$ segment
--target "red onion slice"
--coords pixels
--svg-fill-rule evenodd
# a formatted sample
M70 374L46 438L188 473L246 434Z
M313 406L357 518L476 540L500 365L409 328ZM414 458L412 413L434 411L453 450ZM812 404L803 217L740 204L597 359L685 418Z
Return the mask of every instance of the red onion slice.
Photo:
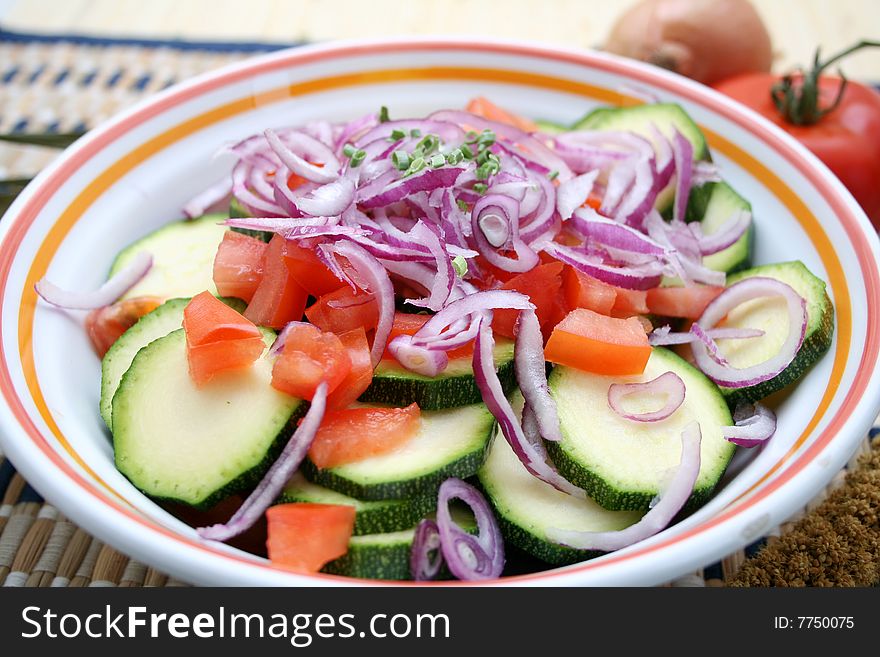
M457 478L449 478L441 484L438 496L437 519L436 524L439 531L441 550L446 563L452 574L460 580L471 581L496 578L501 575L504 565L504 543L496 520L487 502L481 493L474 487ZM466 532L452 519L449 507L450 502L456 499L464 503L473 511L477 525L478 534L474 536Z
M693 332L671 332L670 325L656 328L648 337L651 346L665 346L691 343L699 339ZM725 327L703 330L705 335L713 340L724 339L744 339L760 337L765 334L764 330L745 328L726 328Z
M577 176L568 181L561 183L558 188L556 202L557 210L563 220L569 219L577 208L583 206L592 190L600 171L597 169Z
M331 217L341 215L354 201L356 189L354 181L346 177L341 177L336 180L327 184L317 187L306 194L296 199L295 204L296 208L307 215Z
M329 147L320 141L302 132L292 131L284 133L283 140L274 130L268 129L264 132L268 144L284 165L294 173L309 181L322 184L331 183L339 177L340 162ZM300 155L319 161L324 166L317 166Z
M689 140L680 133L676 127L673 134L672 145L676 175L675 196L673 210L673 220L684 221L686 210L691 188L691 180L693 169L693 147Z
M416 528L410 555L410 570L414 581L428 581L436 578L443 563L443 557L439 528L436 522L430 519L422 519Z
M228 176L222 180L212 185L199 194L194 197L183 206L182 211L185 217L192 219L199 217L214 209L219 209L218 205L228 203L228 199L232 193L232 179Z
M486 194L475 203L471 212L472 222L472 231L478 250L490 264L506 271L515 272L526 272L538 264L538 255L520 238L518 229L520 219L518 202L513 198L498 194ZM513 251L517 258L512 258L499 252L499 248Z
M348 240L336 242L325 250L337 255L346 258L363 284L358 286L365 291L375 296L379 310L379 317L371 349L371 360L374 367L379 363L385 350L392 326L395 307L394 289L389 277L388 272L382 264L362 247Z
M296 472L312 443L324 416L327 393L327 382L321 382L316 390L308 411L280 455L267 472L255 489L226 523L196 529L200 537L211 540L226 541L244 532L260 519L265 511L277 498L292 475Z
M40 279L34 286L36 292L42 299L51 304L58 307L71 310L91 310L111 304L142 280L152 267L153 260L152 255L142 250L136 254L129 263L101 286L98 290L87 292L68 291L60 288L45 278Z
M734 413L735 426L724 427L721 432L725 439L741 447L752 448L769 440L775 433L777 425L776 415L772 410L760 404L744 404L740 403Z
M704 345L712 359L717 363L723 366L730 366L730 364L723 355L714 339L707 334L700 324L695 322L690 328L690 332L696 337L698 341Z
M656 262L648 262L643 265L626 267L620 266L607 265L600 262L594 256L583 253L569 247L553 242L548 242L543 245L543 251L560 261L608 284L628 289L645 290L658 286L663 278L662 266Z
M752 386L775 377L787 367L795 357L804 339L808 318L805 300L787 284L776 279L765 277L749 277L735 283L710 302L698 322L701 328L709 328L725 318L731 311L743 303L759 298L780 296L785 300L789 319L789 332L780 350L773 356L764 362L742 369L718 363L703 344L696 342L691 346L697 366L718 385L734 388Z
M371 196L366 195L363 188L358 192L360 208L368 209L390 205L419 192L449 187L453 184L464 169L459 167L451 167L447 166L440 168L427 168L416 174L392 182L376 194Z
M397 361L409 371L429 377L436 377L446 369L449 360L446 351L433 347L426 347L413 344L413 337L408 335L399 335L388 343L388 349Z
M409 301L415 305L423 305L431 310L438 311L447 303L453 292L456 281L456 275L450 258L444 247L439 228L435 225L419 221L410 232L411 238L427 247L434 259L436 266L436 275L430 290L430 294L428 298L422 301Z
M659 497L659 501L636 523L622 530L602 532L585 532L552 528L547 530L548 538L563 545L582 550L613 551L632 545L656 534L665 528L684 506L691 495L700 471L700 456L701 432L698 422L692 422L685 427L681 434L682 450L680 463L669 483Z
M612 410L623 418L638 422L656 422L666 419L676 411L684 401L686 393L686 386L678 375L671 371L665 373L650 381L642 383L612 384L608 391L608 403ZM626 412L623 407L626 396L641 393L645 393L658 396L666 395L666 400L662 408L655 411L636 414Z
M751 224L752 217L751 212L742 210L734 213L732 217L716 232L707 236L702 236L699 240L699 247L702 255L710 255L721 251L731 246L738 241L749 228Z
M494 343L490 321L484 318L480 322L478 337L475 344L473 363L475 380L485 403L498 422L503 435L527 470L534 476L563 492L579 497L585 497L586 493L561 476L545 457L546 453L541 445L540 450L528 440L509 402L504 393L496 371L493 357Z
M545 440L559 442L562 438L556 404L550 393L546 376L546 367L543 349L543 338L537 315L534 311L520 311L515 328L515 370L517 382L522 393L529 413L523 412L523 425L527 414L534 418L540 435Z
M653 240L642 232L616 221L604 217L590 207L577 209L570 218L569 224L581 235L603 245L636 253L658 256L665 256L668 250Z

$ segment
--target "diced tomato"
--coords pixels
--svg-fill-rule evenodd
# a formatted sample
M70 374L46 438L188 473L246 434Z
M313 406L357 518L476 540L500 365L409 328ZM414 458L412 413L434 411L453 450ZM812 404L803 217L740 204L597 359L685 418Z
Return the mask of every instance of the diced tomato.
M589 207L593 209L598 211L602 204L602 199L594 195L590 194L584 204L585 207Z
M417 434L420 424L420 408L414 403L404 408L361 407L335 411L326 413L316 436L308 452L310 460L319 468L329 468L362 460L390 452L411 440Z
M325 565L347 553L354 526L356 511L354 506L308 503L292 503L271 506L266 512L267 522L267 548L270 562L300 573L317 573Z
M323 330L338 333L342 333L362 326L367 331L375 329L378 323L379 313L378 305L374 296L359 290L355 293L350 286L346 285L334 291L319 297L313 305L306 309L305 314L309 321Z
M330 293L346 284L337 278L321 261L316 254L313 248L309 248L309 240L296 241L288 240L284 248L284 259L291 275L303 289L313 296L318 297Z
M545 349L545 359L555 363L603 375L629 375L642 373L652 352L644 328L636 318L616 319L586 309L578 308L569 313L554 329Z
M430 315L395 312L392 326L388 340L388 344L396 337L400 335L415 335L431 317ZM450 359L473 356L474 342L470 342L465 345L449 351L447 354ZM394 360L394 357L387 348L383 355L383 359L389 359Z
M298 398L311 400L319 384L323 381L327 382L328 394L336 390L349 374L352 364L346 348L338 336L332 333L323 332L316 327L306 323L296 323L290 327L283 350L273 365L272 378L272 387Z
M648 290L646 300L650 312L661 316L700 319L707 305L719 295L725 288L705 285L693 285L685 287L661 287Z
M263 264L263 276L244 314L248 318L258 325L281 329L290 321L298 321L302 318L308 294L297 282L287 269L283 256L285 242L284 238L276 234L269 243L265 252Z
M257 326L208 292L206 291L195 296L184 309L183 327L185 332L190 375L196 386L201 387L220 372L250 366L262 353L266 345Z
M234 231L227 231L218 249L213 266L213 279L219 295L239 298L249 303L253 297L263 277L263 262L267 246L265 242Z
M150 312L163 303L163 298L148 296L144 296L124 300L91 311L87 316L85 322L86 331L98 356L102 358L115 341L144 315Z
M562 306L556 302L562 298L561 293L563 264L558 261L546 264L538 265L529 271L515 276L502 285L502 289L518 291L528 296L536 308L536 312L542 329L547 329L550 325L557 308ZM514 326L520 311L505 309L494 310L493 328L496 333L510 338L514 337Z
M646 303L646 298L647 292L644 290L634 290L615 287L616 297L611 313L614 317L630 317L634 315L645 314L650 312Z
M490 120L508 124L516 127L527 132L533 132L539 129L534 122L510 112L496 105L484 97L480 96L472 99L468 104L466 108L467 111Z
M351 364L351 368L348 374L328 398L326 407L331 410L345 408L358 399L363 392L368 388L372 381L374 369L372 363L369 343L363 327L358 328L339 334L339 339L347 351Z
M607 284L570 266L566 266L563 277L563 288L568 309L585 308L604 315L609 315L617 297L617 288Z

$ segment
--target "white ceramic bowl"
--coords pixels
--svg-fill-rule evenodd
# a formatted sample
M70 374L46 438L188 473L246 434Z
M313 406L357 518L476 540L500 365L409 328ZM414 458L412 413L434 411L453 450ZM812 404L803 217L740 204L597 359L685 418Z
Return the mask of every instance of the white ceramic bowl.
M315 119L346 120L387 104L395 116L419 115L441 107L458 107L480 93L524 115L570 123L596 104L634 103L626 89L636 87L682 105L702 125L724 176L753 203L757 225L756 263L798 259L827 281L836 308L837 328L831 350L779 407L779 431L765 450L737 456L716 496L694 515L649 540L590 562L501 581L513 584L566 585L653 585L700 567L762 535L810 499L845 463L880 409L878 239L857 204L819 161L768 122L704 87L659 70L597 53L497 42L476 44L457 39L348 42L287 50L228 67L167 90L117 117L79 141L27 188L0 224L0 275L2 347L0 366L0 441L7 454L30 482L74 521L118 549L185 580L200 584L289 585L352 584L354 580L325 576L301 576L273 569L267 561L226 547L199 542L194 531L152 503L114 469L110 441L97 411L100 369L77 317L37 303L32 284L44 275L73 289L91 289L102 283L114 254L128 243L180 215L182 203L225 173L227 164L211 157L220 144L272 127Z

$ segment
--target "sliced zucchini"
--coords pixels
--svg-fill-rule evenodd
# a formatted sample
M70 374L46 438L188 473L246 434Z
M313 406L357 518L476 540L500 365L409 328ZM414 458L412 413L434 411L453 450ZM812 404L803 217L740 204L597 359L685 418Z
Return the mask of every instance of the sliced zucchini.
M751 205L731 187L725 182L710 182L693 189L689 198L686 216L686 221L700 221L702 230L705 235L712 235L724 226L734 214L740 211L751 211ZM710 269L732 273L745 269L750 266L754 242L754 222L751 222L747 231L739 240L726 249L703 258L703 264Z
M757 401L799 380L830 348L834 330L834 309L823 281L811 273L801 261L791 261L782 263L765 265L743 271L728 277L728 286L747 277L762 276L784 281L806 300L808 320L804 341L794 359L787 368L775 377L758 385L741 388L720 388L732 409L740 402ZM742 304L727 315L724 326L757 328L766 332L762 337L745 340L719 340L718 344L727 359L734 367L743 368L765 361L779 351L789 331L785 301L777 297L758 299Z
M286 486L277 503L303 502L354 506L356 510L356 518L353 532L355 536L370 534L382 534L412 528L422 518L436 509L437 499L434 495L402 499L396 499L369 501L362 501L312 483L305 479L302 474L297 473Z
M433 495L444 480L450 477L464 478L475 474L481 465L495 424L495 419L483 403L448 410L423 412L419 433L403 446L389 453L333 468L318 469L307 458L301 470L310 481L353 497L364 500L399 499Z
M290 436L307 404L274 389L270 384L273 361L268 357L268 349L275 337L273 331L263 330L267 350L251 367L220 374L201 388L196 388L189 375L184 330L179 329L152 342L138 352L120 383L112 403L113 439L116 466L136 487L151 497L206 509L230 494L251 489L275 460Z
M215 213L192 220L178 221L160 228L127 247L118 254L111 267L110 276L126 266L137 253L145 251L153 255L153 266L144 278L127 292L122 299L142 296L156 296L164 299L193 296L206 290L216 295L217 291L213 281L213 263L219 246L227 229L222 223L227 217Z
M622 529L638 521L642 513L635 511L608 511L589 499L579 499L558 490L530 474L521 463L506 440L501 436L495 436L485 462L478 474L480 484L493 507L505 541L546 562L556 565L566 565L597 556L598 552L579 550L558 544L548 539L546 533L550 527L582 531L608 531Z
M345 555L327 564L322 570L326 573L368 579L395 580L411 580L410 558L415 532L415 526L405 530L388 533L354 536L350 539L348 551ZM477 528L472 515L463 513L454 507L452 513L453 518L465 531L475 532ZM449 579L451 575L444 565L438 575L438 579Z
M562 133L570 130L571 128L560 123L548 120L539 119L534 122L538 126L539 130L547 134L553 135Z
M112 400L122 378L140 349L157 339L164 336L177 329L181 328L184 309L189 302L190 298L178 298L169 300L154 310L140 318L137 323L128 329L108 350L102 360L102 370L100 412L108 428L112 429ZM239 299L221 298L222 301L239 312L243 312L246 304Z
M445 371L437 377L428 377L410 372L391 359L383 359L374 371L372 383L358 400L362 402L405 406L416 402L422 410L438 410L482 403L482 397L474 377L471 356L451 360ZM514 370L514 344L510 340L499 338L496 344L494 355L498 375L505 393L509 393L516 385Z
M548 451L560 472L573 483L582 488L602 507L612 510L648 510L651 501L660 491L669 471L679 464L681 452L681 430L691 421L698 420L702 430L701 469L689 505L696 506L708 498L727 466L736 446L722 438L721 427L733 424L730 411L717 386L686 361L666 349L654 348L643 375L620 377L601 376L566 367L555 367L549 378L549 385L558 407L563 438L559 443L547 442ZM684 381L687 391L684 403L664 421L640 423L625 419L613 411L608 404L608 388L612 383L647 382L670 370ZM648 411L652 400L644 400L644 409L635 408L635 412Z
M252 237L259 239L265 242L269 242L273 236L273 232L235 227L231 227L230 230ZM232 198L230 202L229 213L229 218L242 218L251 216L248 210L244 208L236 198Z

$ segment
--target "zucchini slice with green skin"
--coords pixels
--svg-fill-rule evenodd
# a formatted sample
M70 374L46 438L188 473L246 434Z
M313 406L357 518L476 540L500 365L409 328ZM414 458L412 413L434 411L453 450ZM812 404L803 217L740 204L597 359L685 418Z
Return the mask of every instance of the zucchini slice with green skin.
M548 539L546 533L549 528L560 528L581 531L603 531L620 530L638 521L642 513L635 511L608 511L589 499L577 499L536 478L527 471L503 436L496 435L485 462L478 474L480 484L493 508L505 541L550 564L566 565L598 556L600 552L579 550L558 544Z
M415 526L407 529L395 532L354 536L350 539L348 551L345 555L327 564L321 571L326 573L366 579L397 580L411 580L410 558L415 532ZM471 533L476 532L477 528L473 517L453 508L452 513L453 518L462 528ZM450 579L451 575L444 563L436 579ZM434 501L436 508L436 497Z
M777 279L789 285L806 301L808 321L803 342L794 359L781 373L769 380L756 385L740 388L719 387L732 409L739 403L759 401L797 381L828 351L832 342L835 321L833 305L827 293L825 282L813 275L800 260L759 266L728 277L728 286L749 277L759 276ZM746 340L719 340L718 345L729 362L735 367L743 368L765 361L779 350L789 330L785 302L779 298L762 298L742 304L727 315L724 326L757 328L766 332L763 336Z
M553 135L562 133L571 130L568 126L552 121L543 119L539 119L534 122L540 128L538 129L546 134Z
M230 230L255 238L268 243L271 239L274 233L267 231L243 228L235 227L230 227ZM241 204L237 199L232 198L229 207L229 218L244 218L252 216Z
M251 367L219 374L202 388L196 388L189 375L184 330L179 329L152 342L138 352L121 381L112 403L113 439L116 468L139 489L152 498L176 502L204 509L231 494L251 490L282 451L307 406L303 401L277 391L270 385L273 360L267 352L275 336L273 331L262 330L267 350Z
M412 528L422 518L436 509L437 499L434 495L402 499L365 501L350 497L310 482L301 474L297 473L290 480L283 491L277 503L295 503L299 502L353 506L357 510L353 534L357 536L369 534L383 534Z
M686 221L699 221L704 235L711 235L719 230L739 211L751 211L751 204L725 182L710 182L693 189L690 195L686 215ZM747 230L736 242L725 250L703 257L703 266L730 274L750 267L754 243L754 220Z
M141 318L113 343L102 359L102 372L100 409L101 415L107 426L112 430L112 400L122 378L140 349L157 339L166 335L182 326L184 309L189 302L190 298L178 298L169 300ZM222 301L239 312L243 312L246 306L242 300L231 298L221 298Z
M419 433L404 445L389 453L332 468L319 469L306 458L301 469L306 478L315 483L352 497L363 500L402 499L434 495L443 481L450 477L466 478L476 473L482 464L495 424L495 419L483 403L440 411L426 411L422 413Z
M374 372L372 383L358 400L362 402L384 404L403 407L416 402L422 410L439 410L482 403L482 396L474 378L471 356L451 360L443 373L435 377L429 377L411 372L391 359L382 359ZM499 337L494 352L496 367L503 389L506 395L516 387L514 367L514 342Z
M619 377L601 376L566 367L555 367L549 378L549 386L558 408L563 439L558 442L547 442L547 449L561 474L588 493L598 504L607 509L646 511L654 497L660 492L668 472L679 464L681 452L681 431L690 421L698 420L702 433L700 473L688 505L692 508L708 499L727 466L736 446L722 438L722 427L734 424L728 406L717 386L699 371L677 355L663 348L654 348L642 375ZM685 401L670 417L658 422L636 422L621 417L608 406L608 388L613 383L648 382L669 371L678 375L686 385ZM658 407L657 400L631 400L633 412L645 412Z
M109 275L112 276L128 264L137 253L145 251L153 256L153 265L147 275L127 292L122 299L144 296L154 296L166 299L193 296L206 290L217 296L217 291L213 281L213 263L219 246L227 229L222 223L227 218L221 214L211 214L196 219L179 221L166 225L135 242L121 251L113 262Z

